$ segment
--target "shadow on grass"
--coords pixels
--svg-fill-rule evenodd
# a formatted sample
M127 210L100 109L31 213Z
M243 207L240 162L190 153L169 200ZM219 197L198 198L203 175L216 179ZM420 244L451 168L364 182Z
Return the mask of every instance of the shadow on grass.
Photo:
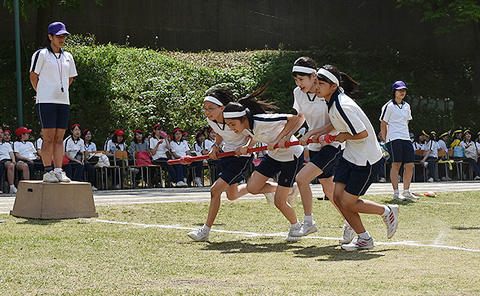
M280 242L268 243L252 243L242 240L235 240L237 241L217 242L211 242L202 249L220 251L223 253L272 253L274 252L279 253L287 251L292 251L298 258L308 258L323 257L318 259L318 261L322 261L367 260L379 258L384 256L385 248L380 251L371 250L350 252L341 249L339 245L335 245L320 247L312 246L306 247L293 243Z
M452 227L452 229L457 230L480 230L480 227Z
M19 224L37 225L49 225L61 222L63 221L60 219L45 220L35 219L25 219L24 221L16 223Z
M401 201L390 199L386 199L382 200L382 202L387 205L390 204L398 205L402 205L404 206L406 205L410 206L416 203L415 202L415 201L409 199L403 200L405 201Z

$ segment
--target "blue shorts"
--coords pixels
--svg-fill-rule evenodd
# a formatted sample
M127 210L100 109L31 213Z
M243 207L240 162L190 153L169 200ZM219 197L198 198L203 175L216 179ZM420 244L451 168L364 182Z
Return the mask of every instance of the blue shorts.
M280 175L278 177L278 185L285 187L293 187L297 173L298 173L302 166L304 159L303 153L299 158L295 157L295 159L291 161L284 162L278 161L274 159L267 155L264 156L261 163L257 166L256 171L265 176L270 178L274 178L280 171Z
M369 187L376 178L381 166L381 160L377 161L375 164L371 165L369 164L365 166L358 166L348 161L343 157L339 160L334 179L334 183L335 182L346 184L345 191L353 195L358 196L364 195Z
M43 129L51 128L66 129L68 128L68 124L70 111L70 106L65 104L44 103L36 104L36 111L39 119L40 127Z
M413 163L415 159L414 149L412 143L410 140L406 140L396 139L385 144L390 155L390 162Z
M248 169L251 163L252 157L244 157L230 156L228 157L220 158L220 165L223 171L219 174L219 178L223 179L227 183L230 185L238 183L244 179L243 173Z
M324 172L317 178L329 178L335 174L335 169L337 164L343 153L343 149L342 151L339 146L337 148L330 145L326 145L319 151L310 151L310 162L314 164Z

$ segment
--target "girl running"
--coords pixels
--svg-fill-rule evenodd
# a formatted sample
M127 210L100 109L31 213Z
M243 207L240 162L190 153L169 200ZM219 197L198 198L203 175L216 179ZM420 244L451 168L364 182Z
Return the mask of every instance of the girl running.
M358 235L351 243L341 245L344 250L357 250L374 248L373 239L365 229L360 217L359 213L381 215L387 227L387 237L391 238L395 233L398 223L399 205L383 206L371 201L359 199L359 196L364 195L377 174L382 156L381 149L376 139L376 134L371 123L361 108L347 95L358 90L358 83L349 76L330 65L326 65L318 70L317 75L318 82L317 87L317 97L324 97L327 102L328 112L332 125L339 133L336 137L337 141L346 143L344 152L338 164L334 179L335 185L333 199L351 226Z
M301 225L298 221L295 211L287 201L289 195L296 194L294 187L295 177L304 161L303 152L303 147L299 145L285 148L285 142L298 140L293 134L304 124L304 115L274 114L265 114L265 109L275 109L274 105L256 99L267 89L264 87L236 102L229 103L225 108L223 115L228 126L237 134L247 132L251 138L246 144L236 149L237 155L243 155L258 142L267 143L269 152L265 155L260 164L253 173L247 183L248 193L256 194L270 190L271 186L267 181L278 174L278 185L275 191L274 203L291 224L289 233L286 239L288 241L296 241L300 238L292 236L292 232L300 229ZM276 144L282 149L273 149Z
M312 215L312 192L310 186L311 181L317 176L323 188L325 195L340 212L333 199L334 186L333 177L335 168L342 154L342 152L339 141L323 146L319 143L312 143L308 145L310 158L310 162L305 165L297 175L297 181L301 196L304 209L304 220L300 229L292 232L292 236L304 236L317 231L317 227ZM308 140L313 137L317 139L319 135L328 133L334 131L328 115L325 99L316 95L316 72L317 66L313 59L306 57L300 57L295 62L292 71L292 75L297 85L293 92L294 98L293 108L305 117L309 130L300 140L300 145L306 145ZM355 234L344 217L345 223L343 227L344 233L343 237L339 242L343 244L351 242Z
M244 179L243 173L247 170L251 162L251 156L248 154L239 157L235 156L220 158L220 164L222 171L210 190L211 198L209 210L206 222L202 227L189 233L188 236L197 241L207 241L212 226L220 207L221 201L221 195L224 190L229 200L235 200L248 193L246 184L238 185L238 183ZM211 159L216 160L222 141L224 145L222 148L224 152L234 151L238 148L244 146L249 142L249 138L246 132L235 133L226 123L223 114L226 105L234 100L231 90L221 88L210 91L204 99L204 110L208 122L217 135L209 154ZM264 193L275 192L276 188L276 184L272 183L267 183L261 192Z

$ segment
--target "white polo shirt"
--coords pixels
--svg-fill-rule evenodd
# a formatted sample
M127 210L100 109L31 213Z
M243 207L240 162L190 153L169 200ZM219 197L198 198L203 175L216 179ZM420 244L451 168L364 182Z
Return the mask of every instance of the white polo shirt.
M37 152L32 142L25 141L25 142L16 141L15 143L14 141L14 149L13 147L14 152L18 152L20 156L25 157L29 159L34 160L36 159L35 153L37 153Z
M13 151L11 144L7 142L0 142L0 160L11 160L10 152L14 152Z
M69 136L63 141L64 155L70 155L70 157L75 158L79 151L81 153L85 152L84 141L84 140L80 138L77 141L73 140L72 136Z
M272 143L282 131L287 123L287 114L255 114L250 124L251 130L246 130L255 141L265 143ZM285 162L294 160L294 156L300 157L304 149L299 145L286 148L281 148L266 152L270 157L281 162ZM289 141L297 141L296 137L292 135Z
M410 105L403 100L401 104L397 104L393 98L383 106L381 112L380 121L385 121L387 124L387 132L385 141L388 142L399 139L404 140L410 140L408 125L408 121L412 119Z
M187 155L186 152L191 150L187 141L184 140L180 142L171 141L170 144L172 153L173 152L179 156L181 157Z
M38 138L35 142L35 144L34 145L37 150L40 149L40 151L43 143L43 139L42 138Z
M87 145L88 144L84 144L84 148L86 152L87 151L91 153L98 150L97 149L97 148L95 143L91 142L91 143Z
M445 150L443 151L447 152L447 156L448 154L448 148L446 142L440 139L437 143L439 148L440 149Z
M423 144L424 156L430 150L432 150L428 157L431 157L438 158L438 152L439 146L437 142L432 140L429 140Z
M345 94L337 91L332 96L330 101L328 104L329 111L328 112L330 119L335 129L340 132L347 132L352 135L355 135L366 130L368 134L366 138L355 140L346 140L345 149L343 153L343 158L352 163L358 166L365 166L368 164L372 165L379 161L382 157L381 149L376 138L376 134L370 121L361 108L349 97Z
M158 160L156 159L162 158L166 159L168 158L166 154L167 150L168 151L167 147L167 143L165 139L163 138L158 139L154 136L149 139L149 147L152 152L155 147L159 141L161 143L159 144L156 152L152 157L153 160Z
M205 150L210 151L214 143L215 142L209 139L206 139L204 143Z
M220 124L215 121L210 121L207 117L207 121L214 131L223 138L224 144L223 151L225 152L234 151L238 148L243 146L247 144L249 138L248 133L244 130L241 134L237 134L230 129L226 123ZM250 155L245 155L248 156Z
M327 103L324 98L320 98L316 97L316 94L308 93L308 94L303 92L300 87L296 87L293 92L294 98L293 108L300 114L300 113L304 115L307 124L310 130L320 128L330 123L330 119L328 113ZM322 147L322 145L318 143L310 143L307 148L312 151L319 151ZM338 142L334 142L328 145L337 147L341 144ZM337 133L333 133L334 136Z
M54 53L49 45L47 47L39 50L34 53L32 57L30 72L33 72L39 75L39 79L37 87L36 104L41 103L70 104L69 93L69 78L74 77L78 75L73 57L70 53L62 50L61 53Z

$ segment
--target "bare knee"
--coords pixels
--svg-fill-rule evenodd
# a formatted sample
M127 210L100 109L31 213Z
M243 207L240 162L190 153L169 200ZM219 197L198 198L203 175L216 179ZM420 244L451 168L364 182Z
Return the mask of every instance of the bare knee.
M261 193L260 190L260 188L250 185L247 182L247 186L246 188L248 192L254 195L257 194Z

